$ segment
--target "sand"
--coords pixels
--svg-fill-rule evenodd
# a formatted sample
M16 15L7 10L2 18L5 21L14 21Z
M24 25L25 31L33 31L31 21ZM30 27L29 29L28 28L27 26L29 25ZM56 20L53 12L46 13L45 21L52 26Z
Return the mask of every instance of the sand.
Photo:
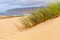
M41 23L30 29L25 30L21 32L19 29L18 31L18 29L14 23L17 23L15 24L19 23L18 20L18 18L14 18L6 19L0 19L0 40L60 40L60 17L50 20L47 21L43 23ZM22 25L21 23L20 25Z

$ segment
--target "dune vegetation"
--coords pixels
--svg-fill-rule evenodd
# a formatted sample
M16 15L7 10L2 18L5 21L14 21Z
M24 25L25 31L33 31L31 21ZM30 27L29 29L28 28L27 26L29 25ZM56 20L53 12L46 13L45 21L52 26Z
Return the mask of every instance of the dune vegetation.
M19 16L1 16L0 19L8 18L17 17L21 17L18 19L23 21L18 21L24 25L24 29L30 28L36 26L36 25L41 23L47 20L55 18L60 16L60 3L58 2L59 3L54 3L49 5L46 7L40 8L34 12L33 11L30 15L26 16L21 16L23 17ZM20 26L19 26L16 24L15 23L16 27L20 28Z
M28 28L34 27L36 25L50 19L55 18L60 16L60 3L58 2L59 3L54 3L50 5L46 6L48 7L41 8L38 10L34 12L32 12L32 14L26 17L23 17L22 22L21 22L24 26L25 29Z

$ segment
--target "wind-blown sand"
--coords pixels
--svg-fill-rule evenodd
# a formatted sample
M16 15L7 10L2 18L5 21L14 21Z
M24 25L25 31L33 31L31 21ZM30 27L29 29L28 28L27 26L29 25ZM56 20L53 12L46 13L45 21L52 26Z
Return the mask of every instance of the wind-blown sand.
M16 24L19 23L18 20L18 18L14 18L6 19L0 19L0 40L60 40L60 17L59 17L51 20L49 20L43 23L39 24L36 26L30 29L24 30L23 32L19 31L17 27L15 27L17 26L13 24L16 23ZM21 23L20 25L22 25Z

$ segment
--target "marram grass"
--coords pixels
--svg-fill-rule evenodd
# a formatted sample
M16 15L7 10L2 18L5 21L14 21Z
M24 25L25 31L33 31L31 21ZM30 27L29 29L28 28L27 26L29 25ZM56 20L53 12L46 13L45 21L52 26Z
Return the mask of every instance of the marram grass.
M59 15L60 17L60 3L55 3L57 4L52 4L44 8L39 9L38 11L34 12L26 18L24 18L22 19L22 23L25 27L26 28L34 27L36 25L47 20L58 17Z

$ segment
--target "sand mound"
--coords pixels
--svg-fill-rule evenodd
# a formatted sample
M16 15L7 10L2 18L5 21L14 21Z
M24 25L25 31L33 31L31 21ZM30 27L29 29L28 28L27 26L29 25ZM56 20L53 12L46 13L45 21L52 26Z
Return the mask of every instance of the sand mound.
M0 19L0 40L60 40L60 17L50 20L46 21L46 22L39 24L36 26L30 29L28 29L22 32L18 30L18 29L14 23L17 23L15 24L19 23L18 18L14 18L6 19ZM21 23L20 25L22 25Z

